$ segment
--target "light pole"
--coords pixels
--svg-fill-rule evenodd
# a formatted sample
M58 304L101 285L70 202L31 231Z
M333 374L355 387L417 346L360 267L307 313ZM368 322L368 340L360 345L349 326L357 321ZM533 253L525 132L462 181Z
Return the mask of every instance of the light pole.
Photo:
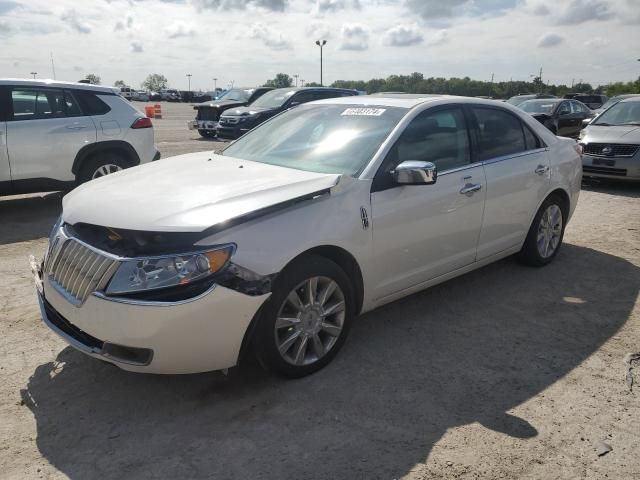
M326 44L328 40L317 40L316 43L320 48L320 86L323 86L323 48Z
M188 90L190 94L191 91L190 83L192 75L192 74L186 74L186 76L188 79Z
M301 87L304 87L305 80L303 79L300 80L301 84Z
M214 92L217 92L217 82L218 78L213 78L214 84Z
M33 79L35 79L37 74L37 72L30 72L30 73L33 77Z
M294 76L295 80L295 85L297 88L298 84L298 81L299 75L297 74L292 75Z

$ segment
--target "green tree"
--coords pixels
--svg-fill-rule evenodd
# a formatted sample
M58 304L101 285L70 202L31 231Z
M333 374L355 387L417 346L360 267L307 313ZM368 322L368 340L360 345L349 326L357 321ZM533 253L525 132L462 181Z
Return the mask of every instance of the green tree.
M101 83L101 77L97 75L93 74L87 74L85 78L90 84L100 85Z
M116 87L120 88L125 87L127 86L125 82L122 80L118 80L114 82L113 86Z
M268 87L281 88L292 87L293 79L288 75L284 73L278 73L275 78L266 82L264 86Z
M148 91L158 92L162 89L166 88L168 81L165 76L160 74L155 73L147 76L147 78L141 84L142 88Z

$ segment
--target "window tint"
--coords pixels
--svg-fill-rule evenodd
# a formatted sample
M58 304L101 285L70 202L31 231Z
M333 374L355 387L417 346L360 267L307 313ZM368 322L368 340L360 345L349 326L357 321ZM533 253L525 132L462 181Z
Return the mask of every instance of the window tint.
M570 114L571 112L571 108L569 104L569 102L563 102L559 105L558 109L558 113L559 115L563 115Z
M294 95L291 101L299 103L304 103L316 100L322 99L321 92L309 91L304 91L298 93Z
M62 90L50 89L21 89L17 88L12 90L13 116L14 120L42 119L64 117L67 113L67 104L65 100L65 95Z
M474 106L473 111L477 120L479 131L478 160L485 160L502 156L518 153L526 150L525 140L522 127L521 121L513 115L503 110L475 107Z
M112 109L96 95L92 93L84 91L76 91L72 95L77 99L80 106L85 115L93 116L106 114Z
M82 111L77 101L69 91L64 91L64 100L66 107L66 116L70 117L71 116L82 116Z
M523 129L525 137L526 149L529 150L533 150L541 147L541 143L537 136L533 133L529 127L523 124Z
M399 139L391 150L385 162L385 167L387 171L391 170L401 162L409 160L425 161L434 163L441 172L469 164L470 160L469 139L465 119L461 109L456 108L434 112L425 111L416 117L406 128Z

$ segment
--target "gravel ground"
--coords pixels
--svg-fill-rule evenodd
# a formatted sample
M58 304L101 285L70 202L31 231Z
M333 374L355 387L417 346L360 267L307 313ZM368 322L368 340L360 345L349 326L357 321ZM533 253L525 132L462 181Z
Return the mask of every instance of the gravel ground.
M353 479L436 478L625 479L640 478L640 360L627 378L626 354L640 352L640 186L622 185L586 185L574 217L567 230L564 246L553 265L542 269L524 268L510 258L359 317L342 352L330 366L312 377L290 382L272 377L250 362L230 371L229 377L216 373L182 376L155 376L127 373L74 351L41 324L27 262L28 254L42 254L49 228L60 211L60 193L0 198L0 477L10 479L39 478L110 478ZM216 142L201 140L184 126L193 113L187 105L163 104L166 119L155 121L158 145L164 156L218 147ZM637 387L631 392L628 383L634 377Z

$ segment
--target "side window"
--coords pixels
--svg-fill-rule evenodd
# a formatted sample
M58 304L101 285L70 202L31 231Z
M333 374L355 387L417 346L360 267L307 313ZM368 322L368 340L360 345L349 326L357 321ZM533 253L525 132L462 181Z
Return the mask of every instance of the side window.
M81 109L85 115L94 116L104 115L110 111L110 107L95 94L91 92L81 91L75 91L73 95L77 100Z
M26 89L14 88L12 92L13 120L45 119L65 117L68 114L67 109L67 103L65 94L62 90L50 89Z
M478 124L478 160L485 160L518 153L526 150L526 146L521 121L513 115L503 110L477 107L472 108Z
M560 116L565 115L567 115L571 113L571 108L569 104L569 102L562 102L558 108L558 113Z
M527 125L524 124L522 125L523 129L525 138L526 148L528 150L534 150L540 148L542 144L538 138L531 130Z
M64 100L66 108L66 116L70 117L75 116L82 116L82 111L77 101L69 91L64 91Z
M469 136L464 115L461 109L455 108L434 112L426 111L418 115L405 129L401 136L393 147L384 163L387 172L391 170L400 163L409 160L432 162L442 172L470 164Z
M319 99L318 92L310 91L303 91L296 94L292 97L291 102L295 102L299 104L306 103L315 100Z

